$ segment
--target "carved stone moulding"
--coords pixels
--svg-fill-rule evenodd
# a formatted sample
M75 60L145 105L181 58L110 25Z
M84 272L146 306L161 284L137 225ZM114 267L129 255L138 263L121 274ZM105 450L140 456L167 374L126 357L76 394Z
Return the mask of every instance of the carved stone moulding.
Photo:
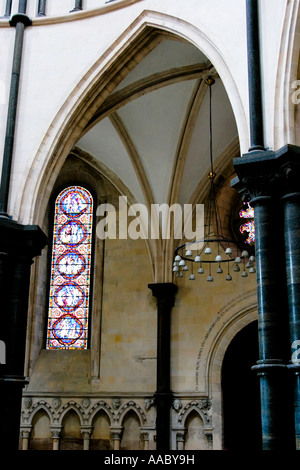
M300 158L300 147L292 145L287 145L276 151L255 151L234 159L233 164L238 176L231 181L231 186L235 188L242 196L245 201L250 201L260 197L272 197L279 198L293 192L299 192Z

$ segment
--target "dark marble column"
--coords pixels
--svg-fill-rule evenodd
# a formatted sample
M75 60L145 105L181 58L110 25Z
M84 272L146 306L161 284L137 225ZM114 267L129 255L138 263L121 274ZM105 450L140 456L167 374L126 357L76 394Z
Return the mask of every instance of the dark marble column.
M24 226L4 217L0 217L0 262L1 328L1 340L6 344L6 363L0 365L0 388L1 394L0 417L0 441L3 449L18 450L21 408L22 390L27 382L24 376L24 366L27 324L27 314L29 293L31 265L34 257L38 256L47 242L46 237L38 226Z
M170 336L171 332L171 311L174 304L177 286L171 283L159 283L157 284L150 284L149 287L157 300L157 389L155 395L155 401L157 414L156 423L156 448L163 451L170 450L170 413L173 397L170 387L170 346L171 340Z
M247 47L248 69L249 104L249 108L250 112L249 116L250 120L250 135L251 145L248 151L260 150L264 150L264 128L262 104L261 77L261 72L260 41L259 37L260 33L259 28L259 9L258 0L246 0L246 13L247 35Z
M277 152L253 152L234 160L234 166L238 176L231 184L254 206L255 223L258 311L259 359L252 369L257 372L260 381L261 401L262 435L263 450L294 449L293 439L294 427L290 404L292 396L287 364L289 356L289 315L287 282L285 266L285 257L284 236L286 231L280 198L285 187L284 182L284 170L291 156L290 152L291 148L288 146Z
M290 369L293 382L294 394L294 411L296 448L300 451L300 194L299 190L300 186L299 182L300 174L300 162L294 158L285 168L284 172L285 180L285 190L282 199L284 217L285 251L288 300L290 336L290 363L287 367Z

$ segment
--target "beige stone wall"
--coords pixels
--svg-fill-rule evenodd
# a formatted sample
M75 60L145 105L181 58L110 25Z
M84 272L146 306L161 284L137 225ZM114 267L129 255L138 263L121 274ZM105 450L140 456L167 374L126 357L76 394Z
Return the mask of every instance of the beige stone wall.
M37 411L42 408L46 410L53 436L59 431L61 448L82 448L83 438L63 435L64 424L63 419L68 410L75 410L78 415L77 432L83 433L88 425L90 439L94 427L92 415L103 409L110 413L106 427L109 431L109 438L103 439L98 436L96 427L95 441L89 441L90 446L132 448L155 448L155 408L152 402L156 387L156 301L148 287L152 280L151 264L145 241L128 239L97 242L91 321L91 348L85 351L48 351L44 349L44 339L47 304L45 292L45 277L47 273L47 255L42 256L34 278L36 306L31 306L31 333L27 351L27 369L30 381L24 392L24 409L21 429L28 429ZM172 408L172 449L180 449L182 435L187 449L222 449L222 409L221 368L224 355L231 340L241 328L256 319L256 285L255 274L243 280L240 273L233 273L233 282L227 283L216 274L214 283L207 283L206 276L200 276L193 282L187 278L176 280L178 290L171 320L171 386L175 399L180 401L180 408ZM67 183L70 170L79 179L89 174L90 183L94 181L99 193L112 201L116 201L116 192L99 174L75 157L71 157L63 168L57 184ZM102 269L98 250L104 250L104 263ZM31 446L50 445L34 439ZM59 400L59 408L54 408L55 400ZM118 407L114 403L115 397L119 400ZM75 421L70 418L69 429ZM32 402L26 407L26 402L29 398Z

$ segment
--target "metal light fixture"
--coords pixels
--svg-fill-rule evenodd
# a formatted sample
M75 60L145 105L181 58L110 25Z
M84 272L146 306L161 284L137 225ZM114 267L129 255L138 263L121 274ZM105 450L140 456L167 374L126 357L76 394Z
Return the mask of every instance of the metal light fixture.
M213 166L212 123L212 86L215 82L214 78L210 77L205 81L209 88L209 117L210 139L210 163L211 167L208 176L210 184L208 203L206 210L207 218L205 226L203 239L185 243L179 246L175 250L175 257L173 265L173 273L179 278L183 277L185 271L191 271L189 278L191 281L196 279L194 272L194 267L196 264L199 277L206 277L207 282L213 282L216 276L220 276L225 273L225 279L229 282L233 280L232 273L240 273L241 277L245 278L256 272L255 267L255 257L248 250L240 248L235 240L226 238L223 234L222 226L216 199L215 181L216 175Z

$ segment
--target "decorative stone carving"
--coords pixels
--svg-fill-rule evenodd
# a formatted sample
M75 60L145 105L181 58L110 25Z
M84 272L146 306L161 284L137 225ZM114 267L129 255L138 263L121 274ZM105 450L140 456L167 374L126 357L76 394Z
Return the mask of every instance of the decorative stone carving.
M52 402L53 407L56 411L61 405L61 399L59 398L54 398Z
M87 409L90 405L90 403L91 403L89 398L85 398L82 400L82 404L83 408Z
M21 429L21 437L24 439L29 439L32 428L32 426L29 426L31 427Z
M178 423L181 424L184 419L190 411L191 407L197 410L202 418L204 423L204 427L209 427L210 429L211 423L211 417L208 413L211 407L211 402L212 401L207 398L206 398L196 401L192 401L190 402L182 408L178 415Z
M140 419L142 423L146 423L147 419L144 411L138 404L133 401L129 401L123 405L122 406L115 415L115 422L118 421L120 422L122 417L126 412L128 408L131 408L135 410L140 418Z
M27 410L28 409L32 406L32 399L29 397L25 397L24 400L24 406Z
M246 154L241 158L234 158L234 167L238 176L232 180L232 185L242 196L245 201L260 197L272 197L279 198L288 193L298 191L299 184L299 180L298 176L300 171L299 154L299 148L291 145L288 145L277 151L253 152L250 154Z
M79 418L82 431L85 429L92 429L93 420L95 415L102 410L107 414L111 426L118 429L121 425L124 417L129 410L133 409L139 417L141 425L145 426L147 423L146 409L148 409L154 405L154 398L144 398L145 408L133 400L128 400L122 404L121 399L117 397L107 399L112 401L110 405L107 401L102 399L98 400L89 397L69 399L67 401L63 398L52 396L53 397L40 398L36 401L28 397L24 397L23 404L21 426L26 427L30 427L36 413L40 410L44 410L47 414L49 418L51 428L56 438L57 431L60 431L64 417L71 408L76 412ZM153 425L152 420L149 424Z
M144 400L144 404L145 410L149 411L148 410L153 406L154 406L155 402L154 398L147 398Z
M198 404L199 408L205 410L210 410L211 406L211 400L207 399L205 399L201 400Z
M114 398L112 401L112 405L115 410L119 409L121 405L121 401L120 398Z
M86 440L90 439L91 437L92 431L92 427L90 426L81 426L81 434L83 439Z
M174 400L172 405L174 410L177 412L179 412L182 407L182 403L180 399L176 399Z
M49 427L51 428L52 438L54 439L58 439L60 438L61 430L61 426L59 427L54 427L56 428Z

